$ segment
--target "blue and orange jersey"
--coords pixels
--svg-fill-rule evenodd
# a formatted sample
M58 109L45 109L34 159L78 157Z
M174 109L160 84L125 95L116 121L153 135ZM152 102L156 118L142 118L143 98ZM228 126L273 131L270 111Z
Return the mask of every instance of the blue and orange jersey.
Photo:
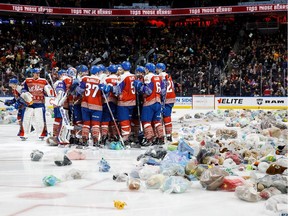
M148 73L144 78L144 82L145 84L151 91L149 95L144 93L144 102L143 106L148 106L158 102L161 103L161 91L162 93L161 84L161 77L156 75L152 73Z
M133 84L136 77L135 75L130 73L129 71L125 71L118 79L118 83L115 89L114 93L117 95L118 95L118 106L135 106L136 104L136 98L135 89Z
M104 84L109 84L107 85L115 86L117 85L118 77L116 74L112 74L108 76L107 76L104 81ZM107 98L108 102L112 102L116 104L117 104L117 98L113 92L110 92Z
M165 99L165 104L174 103L176 102L176 97L174 85L171 75L170 77L166 72L161 72L159 76L161 76L162 81L166 87L165 91L164 89L165 95L163 96Z
M98 76L93 75L91 76L84 76L81 81L80 86L85 88L85 90L82 97L81 107L84 107L93 110L101 110L102 112L102 96L100 88L99 90L99 85L101 82Z

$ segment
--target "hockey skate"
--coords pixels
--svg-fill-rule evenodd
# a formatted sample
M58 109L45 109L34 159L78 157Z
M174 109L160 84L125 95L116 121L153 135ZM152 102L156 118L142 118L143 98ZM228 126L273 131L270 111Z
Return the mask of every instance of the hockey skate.
M172 142L172 135L167 135L166 139L167 137L167 141Z
M140 145L144 147L148 147L153 145L153 141L151 140L147 140L145 137L142 141L142 143Z
M28 138L29 137L20 137L21 141L26 141Z
M141 148L141 145L138 143L128 141L130 140L125 140L127 141L124 141L125 148L128 149L136 149L134 148L139 149Z
M44 141L44 138L46 138L41 136L37 139L40 141Z

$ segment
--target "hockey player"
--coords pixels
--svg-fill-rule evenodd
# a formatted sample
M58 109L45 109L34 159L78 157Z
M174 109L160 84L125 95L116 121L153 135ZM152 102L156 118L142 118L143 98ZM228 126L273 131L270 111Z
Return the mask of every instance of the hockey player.
M113 87L113 92L118 96L117 111L117 118L120 124L121 132L122 137L125 145L130 145L128 139L131 132L131 120L133 111L135 108L136 104L136 100L135 89L133 83L136 78L136 76L135 75L130 73L131 66L130 62L126 61L122 62L121 67L118 67L118 73L122 74L118 77L118 82L117 86Z
M81 80L83 76L88 76L89 73L88 68L86 65L80 65L76 67L77 74L73 78L73 82L70 89L71 93L73 96L72 100L73 106L69 107L72 113L73 119L73 124L75 129L76 130L72 132L73 135L71 140L70 141L71 144L81 144L82 142L82 138L81 140L82 135L81 130L83 125L82 112L81 106L82 98L82 94L78 94L75 90L79 85Z
M72 127L69 122L68 110L69 110L69 100L70 87L72 83L72 79L71 78L67 76L67 74L66 70L60 70L57 72L58 76L58 80L54 83L54 87L56 95L55 99L53 103L54 107L54 118L55 118L53 126L53 137L46 140L51 145L58 145L58 144L62 145L69 144L70 132L71 127Z
M107 97L106 97L109 104L108 105L107 104L105 100L104 99L103 106L103 111L101 125L101 145L105 145L107 140L109 139L110 141L114 140L114 141L118 140L116 126L112 118L110 111L111 109L111 111L114 118L115 119L116 118L117 104L117 97L112 93L114 92L110 92ZM109 74L105 79L103 83L111 86L115 86L117 85L118 77L116 74L118 69L117 70L117 66L112 64L106 70L110 73ZM109 105L110 109L109 110L108 106Z
M148 142L143 145L149 146L155 144L155 145L159 144L162 145L164 144L164 140L163 127L161 121L161 81L160 77L154 74L156 68L153 63L147 63L145 66L145 71L144 84L139 80L134 81L134 86L138 92L143 93L144 101L142 110L141 115L141 120L143 125L145 138L146 138ZM157 139L156 141L155 136Z
M23 131L19 135L22 139L26 139L26 135L30 133L31 123L34 127L38 135L40 140L44 140L47 135L47 129L45 113L46 113L45 102L45 96L55 96L54 92L52 88L46 79L40 78L40 70L41 69L37 68L32 69L33 77L31 78L26 78L23 84L22 93L28 92L32 94L33 98L33 104L28 105L25 109L22 120L23 124ZM33 119L34 116L34 121Z
M5 100L5 105L8 106L14 105L15 108L18 109L17 115L17 119L20 126L19 132L18 133L18 137L21 133L21 132L23 129L22 119L24 110L26 106L31 105L33 102L32 96L29 92L23 93L21 94L22 87L23 86L19 85L19 81L15 78L13 78L9 80L9 85L12 89L12 91L14 98L9 100ZM25 97L26 101L24 99Z
M72 92L70 86L70 94L68 94L68 95L69 114L71 123L74 127L74 130L71 130L70 141L69 139L70 144L78 144L79 142L79 138L81 138L81 134L80 134L82 126L82 122L81 105L81 96L75 96ZM70 78L72 82L77 79L78 81L79 76L77 77L76 78L77 72L76 68L72 67L69 67L67 71L67 74Z
M156 73L161 77L164 88L163 89L162 96L163 94L162 101L162 113L165 130L166 137L168 141L172 141L172 124L171 117L172 109L176 100L176 97L174 85L172 78L166 71L166 65L163 63L157 63L156 66Z
M92 66L90 70L91 76L86 76L82 77L80 84L76 89L79 94L83 94L82 98L81 107L83 121L82 134L82 141L84 146L88 146L89 135L91 130L93 142L93 146L99 146L98 142L100 137L100 122L102 118L102 94L100 90L102 89L101 82L98 74L101 70L99 66Z
M143 104L143 94L140 93L136 91L136 106L133 112L131 123L131 134L130 139L132 143L133 141L136 145L140 145L143 141L143 137L144 138L142 125L140 125L140 116ZM145 68L142 66L138 66L135 71L136 79L144 83Z

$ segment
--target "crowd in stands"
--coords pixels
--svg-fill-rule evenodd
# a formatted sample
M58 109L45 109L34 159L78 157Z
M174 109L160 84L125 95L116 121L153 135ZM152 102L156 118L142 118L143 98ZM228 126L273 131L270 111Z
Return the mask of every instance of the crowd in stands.
M34 66L39 66L43 69L42 77L50 73L55 67L66 68L70 65L75 67L80 64L90 65L101 63L107 66L111 63L116 64L128 59L132 64L143 64L147 62L162 62L166 64L169 72L173 78L178 96L190 96L194 94L212 94L224 96L287 96L287 29L282 27L274 33L263 33L256 31L246 31L241 24L233 23L203 28L198 28L193 26L153 28L146 28L142 25L131 28L108 28L102 25L78 25L57 27L38 24L34 25L1 25L0 44L0 88L0 94L9 95L8 81L12 77L17 77L20 81L29 75L29 69Z

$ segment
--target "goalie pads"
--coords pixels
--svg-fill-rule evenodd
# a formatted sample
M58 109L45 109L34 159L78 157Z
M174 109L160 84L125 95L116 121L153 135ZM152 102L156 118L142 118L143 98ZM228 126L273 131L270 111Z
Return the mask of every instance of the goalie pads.
M33 103L33 95L31 93L27 92L23 92L22 94L21 92L20 99L21 97L20 101L21 100L23 99L28 106L32 105Z
M60 129L58 137L58 140L60 144L65 144L69 143L70 131L74 129L74 127L70 125L68 117L68 112L61 107L60 106L60 111L62 118L61 126Z
M66 93L63 91L59 91L56 96L53 102L53 105L58 106L62 106L67 98L67 93Z
M53 88L49 85L45 85L44 87L44 91L48 97L52 97L56 95L55 94Z

